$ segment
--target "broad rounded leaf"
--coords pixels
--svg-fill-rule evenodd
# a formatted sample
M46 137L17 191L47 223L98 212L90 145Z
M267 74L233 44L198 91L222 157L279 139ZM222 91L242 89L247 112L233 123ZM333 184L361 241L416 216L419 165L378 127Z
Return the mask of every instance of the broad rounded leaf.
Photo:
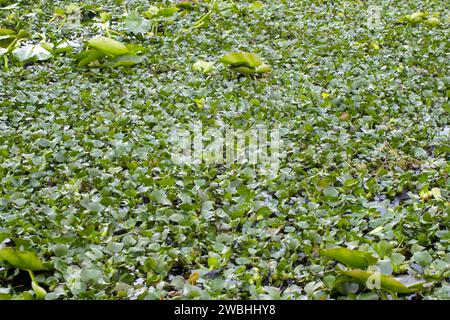
M8 247L6 248L0 249L0 261L5 261L15 268L34 271L39 270L46 270L47 268L43 265L41 261L33 252L29 251L17 251L12 248Z
M131 12L127 17L125 23L125 27L129 33L137 34L141 33L145 33L149 31L151 27L151 24L149 20L142 18L139 14L135 12Z
M432 262L432 258L430 254L428 252L424 251L418 251L413 254L413 258L415 262L417 262L420 266L424 268Z

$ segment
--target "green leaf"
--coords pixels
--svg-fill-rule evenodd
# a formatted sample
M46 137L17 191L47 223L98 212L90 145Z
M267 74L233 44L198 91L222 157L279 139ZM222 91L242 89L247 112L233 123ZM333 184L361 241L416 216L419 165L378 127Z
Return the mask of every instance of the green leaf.
M209 256L207 262L210 269L215 269L219 267L220 260L220 256L216 254Z
M173 15L180 10L176 7L165 7L167 8L163 8L159 9L157 13L156 12L156 16L161 17L169 17Z
M44 299L47 293L46 290L39 286L39 285L36 281L32 281L32 288L34 291L37 299Z
M80 62L78 63L78 67L82 67L86 66L95 61L105 56L105 54L104 53L97 50L88 50L90 51L86 51L79 56Z
M16 38L16 33L15 31L10 29L0 28L0 47L3 48L7 48Z
M49 59L52 55L53 54L40 45L25 45L25 46L18 48L13 51L14 56L20 61L26 61L34 58L41 61Z
M148 32L151 28L151 23L149 20L145 19L135 12L131 12L127 17L125 23L125 27L128 32L131 33L135 34L144 33Z
M121 66L130 67L142 62L142 58L134 54L126 54L117 57L111 60L108 64L112 66L113 67L119 67Z
M393 277L388 275L377 272L372 272L361 270L341 270L340 272L350 277L358 280L367 285L369 281L374 284L376 289L377 281L380 287L377 289L382 289L390 292L403 293L410 293L415 291L418 289L415 287L413 288L407 287L402 283Z
M28 271L31 279L31 284L32 288L34 291L37 299L44 299L47 293L42 287L40 287L38 283L35 279L33 272L30 270Z
M128 48L122 43L116 40L102 36L90 39L88 43L90 47L95 49L105 54L113 57L125 54L129 52Z
M100 202L96 201L90 201L92 202L88 202L85 206L86 209L90 211L97 212L101 212L106 208Z
M378 259L371 254L367 252L347 249L348 248L337 247L339 248L321 249L320 254L334 259L350 267L366 268L370 265L377 264Z
M427 266L431 263L432 259L431 255L428 252L424 251L418 251L413 254L413 258L415 262L416 262L423 268Z
M191 1L189 0L179 0L179 2L175 5L178 7L183 10L189 10L193 8L193 5Z
M256 2L251 3L248 7L249 10L254 11L259 11L264 9L264 5L263 3L259 1L254 1Z
M323 277L323 282L329 289L333 289L336 283L336 280L334 276L330 275Z
M35 271L40 270L46 270L47 268L43 265L41 261L33 252L29 251L18 251L6 246L6 248L0 249L0 261L6 261L12 266L19 269Z
M233 67L238 67L243 66L247 67L252 68L259 66L263 63L261 59L255 54L246 52L235 52L225 55L218 61L226 65L229 65Z
M153 257L148 257L144 262L144 267L146 271L153 271L156 273L164 273L168 271L168 265L163 261L157 259Z
M349 178L344 181L344 186L346 187L350 187L354 186L358 184L358 180L357 179Z
M200 60L195 63L194 62L193 69L195 70L206 74L210 72L214 69L214 63L201 60Z
M408 16L408 20L413 23L415 23L422 22L423 20L426 15L424 12L416 12Z
M100 15L99 15L102 22L103 23L105 23L111 20L112 18L112 17L111 13L105 12L101 12Z
M429 26L434 27L439 26L441 24L440 20L436 17L429 17L428 19L424 21L425 24Z
M8 36L5 38L8 38L9 36L13 36L17 33L14 30L5 28L0 28L0 37Z
M83 268L80 275L80 279L84 282L88 282L92 281L92 282L96 283L102 279L103 275L102 276L102 271L95 268Z
M393 246L388 242L384 240L382 240L374 246L375 251L378 253L381 258L387 257L391 256L393 250Z
M253 68L245 67L246 66L241 66L239 67L231 67L231 70L239 73L246 74L255 74L256 72L257 71Z
M150 199L158 203L165 205L171 205L171 204L170 200L168 200L166 194L163 190L159 190L157 189L153 191L152 191L149 196Z
M271 72L272 71L272 67L270 65L266 64L261 64L263 65L258 66L255 68L255 72L260 74L265 73Z
M266 73L271 71L272 69L269 65L265 64L262 65L254 68L252 68L243 66L237 67L231 67L231 70L239 73L246 74L261 74Z
M337 198L339 196L339 192L336 188L332 187L328 186L330 187L325 187L323 191L324 195L328 198L333 199Z
M106 246L109 252L110 251L112 253L120 253L123 248L124 244L122 243L112 242L108 242L107 246Z

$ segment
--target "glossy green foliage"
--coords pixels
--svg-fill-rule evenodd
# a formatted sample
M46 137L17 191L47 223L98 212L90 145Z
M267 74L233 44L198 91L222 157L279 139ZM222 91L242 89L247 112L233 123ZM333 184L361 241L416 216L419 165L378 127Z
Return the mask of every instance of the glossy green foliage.
M380 273L376 273L362 270L349 270L345 271L341 271L341 273L356 279L366 285L368 281L373 283L373 287L377 285L377 281L379 281L379 289L381 289L389 292L402 293L410 293L415 291L419 288L410 288L406 286L402 283L391 276Z
M263 63L261 59L255 54L246 52L232 52L220 58L219 62L230 66L231 70L239 73L248 74L260 74L269 72L272 70L270 66Z
M34 271L41 270L45 270L46 268L42 263L40 259L32 252L28 251L19 251L9 247L0 249L0 261L6 262L10 265L15 268Z
M346 249L348 248L332 248L328 249L324 249L320 250L320 254L336 260L350 267L362 268L366 268L369 266L377 263L378 259L368 252Z

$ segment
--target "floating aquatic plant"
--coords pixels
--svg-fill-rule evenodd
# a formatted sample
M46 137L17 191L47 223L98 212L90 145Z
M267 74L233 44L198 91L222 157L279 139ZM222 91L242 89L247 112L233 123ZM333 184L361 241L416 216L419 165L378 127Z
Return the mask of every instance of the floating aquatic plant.
M231 70L239 73L251 75L256 74L261 74L266 73L271 71L272 69L270 65L264 63L257 55L253 53L243 52L232 52L222 57L219 61L225 65L229 66Z

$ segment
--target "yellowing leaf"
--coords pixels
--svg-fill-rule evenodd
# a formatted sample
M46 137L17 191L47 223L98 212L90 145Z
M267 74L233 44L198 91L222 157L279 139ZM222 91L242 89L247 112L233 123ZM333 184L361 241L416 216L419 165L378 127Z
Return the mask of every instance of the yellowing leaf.
M432 188L430 192L436 200L438 200L442 197L441 194L440 189L438 188Z
M129 50L125 45L118 41L111 38L101 36L94 38L90 39L88 43L90 47L95 49L107 55L113 56L117 56L125 54L129 52Z
M201 60L200 60L193 64L193 69L195 70L206 74L210 72L214 69L214 63Z
M16 35L15 31L10 29L0 28L0 47L5 48L6 48L16 39Z
M428 25L433 27L438 26L441 24L440 20L436 17L429 17L428 19L423 22Z
M262 64L262 60L255 54L246 52L234 52L226 55L222 57L219 61L224 64L229 65L233 67L237 67L244 66L248 67L253 68Z
M142 58L134 54L124 54L126 55L122 55L115 58L110 62L113 67L126 66L128 66L129 67L139 63L142 62Z
M260 74L269 72L272 70L271 66L267 64L263 64L262 60L255 54L246 52L232 52L222 57L222 58L218 61L226 65L229 65L233 71L244 74Z
M263 3L259 1L256 1L252 3L248 6L249 10L254 11L259 11L264 9L264 5Z
M371 45L373 49L378 50L380 49L379 44L377 42L373 41L369 44Z
M341 270L341 273L356 279L365 284L371 286L376 289L383 289L387 291L401 293L408 293L413 292L417 290L417 288L407 287L402 283L393 277L379 272L370 272L362 270L346 270L348 271ZM371 284L367 283L371 281ZM379 286L379 288L376 287Z
M426 15L424 12L416 12L414 13L409 16L409 20L412 22L417 23L417 22L421 22Z
M369 266L377 263L378 259L367 252L347 249L347 248L338 247L336 248L325 249L319 250L320 254L334 259L350 267L365 268Z
M262 64L262 65L256 67L255 69L256 73L262 74L263 73L271 72L272 71L272 67L270 65L266 64Z
M198 272L193 272L189 277L188 281L189 281L190 284L195 285L200 276Z

